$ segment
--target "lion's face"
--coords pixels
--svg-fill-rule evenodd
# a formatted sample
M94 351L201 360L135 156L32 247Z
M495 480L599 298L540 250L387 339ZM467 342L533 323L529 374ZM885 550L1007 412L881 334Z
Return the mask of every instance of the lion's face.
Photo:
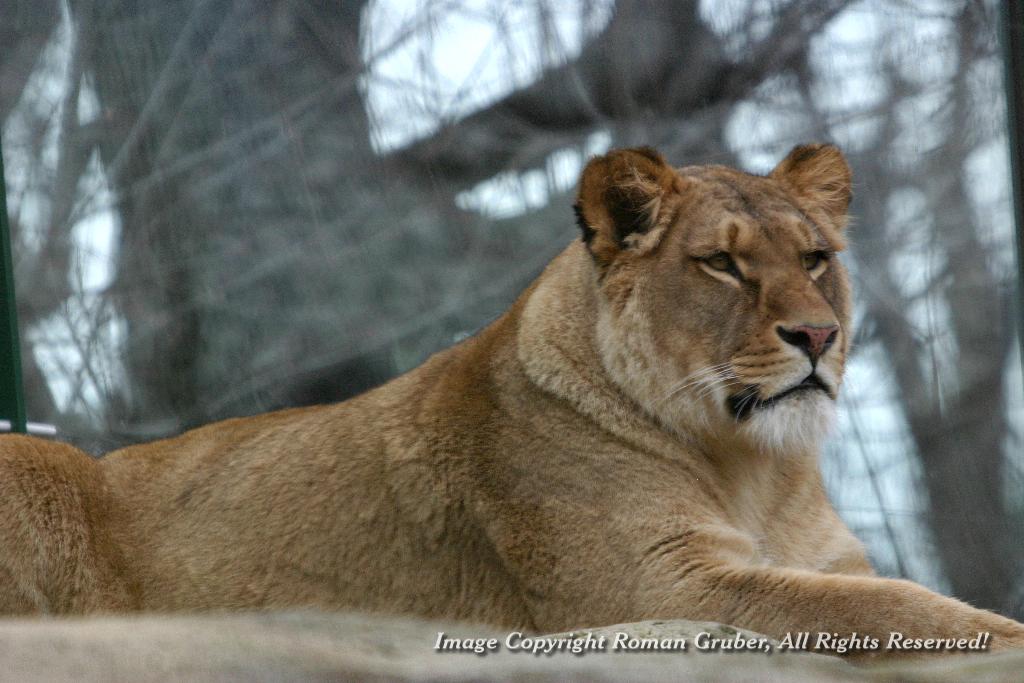
M584 235L593 256L600 292L599 336L603 364L616 382L650 414L669 427L683 433L744 440L761 449L803 451L817 446L832 422L850 335L850 296L846 273L835 254L842 250L850 183L849 169L835 147L799 147L766 178L721 167L670 168L650 150L616 152L591 162L584 174L579 205Z

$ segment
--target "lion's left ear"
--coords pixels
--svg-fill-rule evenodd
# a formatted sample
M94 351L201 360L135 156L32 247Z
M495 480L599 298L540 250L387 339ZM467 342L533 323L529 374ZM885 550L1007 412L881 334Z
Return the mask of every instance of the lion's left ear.
M847 212L852 196L852 172L842 153L837 147L827 144L809 144L795 147L771 172L770 177L786 186L796 197L812 207L821 209L840 228L845 227L848 219Z
M622 252L642 253L654 248L665 231L673 210L671 199L676 194L675 185L678 176L656 150L644 148L614 150L605 155L591 159L583 170L575 208L584 243L599 264L608 264Z

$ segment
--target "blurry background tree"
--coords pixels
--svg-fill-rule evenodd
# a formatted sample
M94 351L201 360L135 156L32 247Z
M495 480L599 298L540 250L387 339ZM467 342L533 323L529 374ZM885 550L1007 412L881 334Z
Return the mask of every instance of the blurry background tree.
M859 295L858 328L840 428L825 464L831 494L884 573L908 576L983 606L1022 617L1024 490L1021 459L1022 379L1011 306L1016 289L996 0L706 0L531 0L515 3L492 0L0 0L0 99L30 419L58 423L62 437L97 452L127 442L154 438L226 416L346 398L409 368L492 320L575 234L569 207L575 178L585 158L613 146L652 144L677 163L729 163L764 173L796 142L834 139L849 153L857 178L851 263Z

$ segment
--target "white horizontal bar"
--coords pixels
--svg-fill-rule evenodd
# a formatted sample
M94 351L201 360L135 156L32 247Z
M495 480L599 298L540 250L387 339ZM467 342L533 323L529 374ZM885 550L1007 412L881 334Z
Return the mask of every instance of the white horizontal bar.
M58 433L55 425L43 423L27 422L26 427L28 434L44 436L54 436ZM11 432L11 422L8 420L0 420L0 432Z

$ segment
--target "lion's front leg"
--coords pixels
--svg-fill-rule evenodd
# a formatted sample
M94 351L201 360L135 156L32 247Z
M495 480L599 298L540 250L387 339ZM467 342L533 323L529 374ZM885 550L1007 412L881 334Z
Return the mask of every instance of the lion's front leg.
M1017 622L936 593L910 581L874 577L832 574L743 563L728 554L710 551L716 540L695 534L675 552L663 554L656 566L648 566L648 589L643 596L643 613L652 616L713 620L741 626L782 640L787 633L802 632L870 636L877 640L883 653L894 632L906 639L956 639L976 637L980 631L990 633L989 649L1024 648L1024 625Z

